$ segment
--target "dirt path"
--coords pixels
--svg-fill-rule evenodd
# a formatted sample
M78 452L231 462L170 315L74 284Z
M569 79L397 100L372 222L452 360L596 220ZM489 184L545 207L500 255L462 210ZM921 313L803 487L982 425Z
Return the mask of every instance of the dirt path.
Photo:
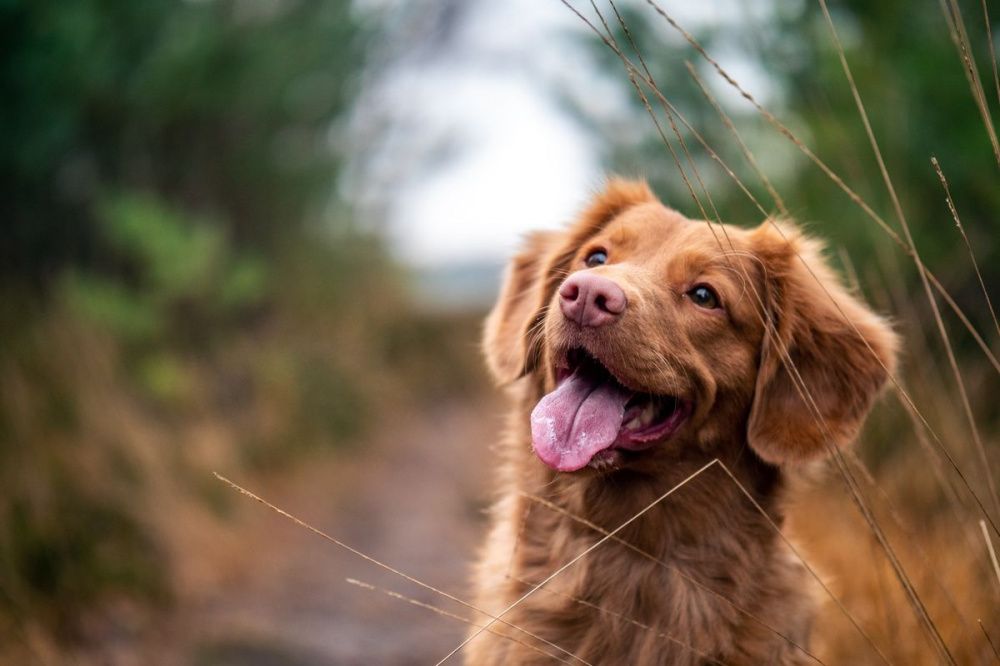
M183 608L166 649L184 663L201 666L351 664L433 664L460 641L466 629L461 623L380 593L346 583L348 577L393 590L466 616L466 610L373 565L299 527L250 500L238 498L250 505L240 508L239 548L230 565L234 575L216 589L203 591L193 608ZM489 448L501 424L496 401L487 397L480 402L452 402L418 414L403 415L382 426L372 445L356 452L349 451L309 465L266 485L251 488L268 500L352 546L423 581L462 598L468 598L469 565L483 527L483 512L488 498Z

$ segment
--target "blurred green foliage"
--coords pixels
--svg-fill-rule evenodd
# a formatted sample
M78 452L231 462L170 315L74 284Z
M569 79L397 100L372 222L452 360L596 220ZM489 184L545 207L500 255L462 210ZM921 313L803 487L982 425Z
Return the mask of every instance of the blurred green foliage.
M398 330L406 316L397 273L377 240L357 230L335 187L343 156L342 125L365 62L370 29L348 0L217 0L191 3L174 0L85 0L69 3L0 0L0 216L6 223L0 256L0 496L0 635L14 628L66 638L77 636L89 617L117 598L169 600L171 580L170 521L184 521L185 511L222 512L224 503L206 487L207 460L255 467L279 465L310 447L344 444L362 435L372 403L398 400L405 389L387 380L381 330ZM165 524L156 517L165 501L173 508Z
M119 506L96 501L91 497L77 495L78 489L71 483L62 483L52 504L31 505L16 499L5 516L7 533L3 555L0 559L0 575L6 584L4 602L0 608L29 617L38 616L47 625L55 628L59 638L73 638L80 618L95 603L112 594L163 600L169 592L157 547L143 526ZM17 603L12 607L7 604L16 599Z
M124 194L106 201L98 210L97 228L122 269L119 277L78 271L67 272L62 285L63 295L74 314L105 330L123 345L138 382L157 398L179 400L191 383L170 351L208 348L230 331L234 322L264 301L267 287L267 268L261 258L245 250L238 255L218 222L172 211L148 195Z
M186 306L188 310L203 310L206 316L231 314L261 301L266 283L266 269L260 261L248 256L234 256L218 224L176 214L148 197L127 195L111 201L103 207L99 226L124 261L128 263L135 285L131 294L120 294L110 279L89 279L74 273L67 286L73 299L85 313L108 325L122 338L137 341L147 341L169 321L177 319L162 311ZM129 316L138 317L138 322L129 321Z
M9 231L1 250L0 271L43 288L65 265L104 265L104 248L95 223L109 192L140 191L166 198L175 210L209 212L236 244L252 244L262 251L277 249L279 238L321 217L329 201L330 183L339 161L332 124L351 98L364 51L366 31L347 0L329 2L246 0L183 2L172 0L83 0L69 4L8 0L0 3L0 86L4 99L0 113L0 213Z

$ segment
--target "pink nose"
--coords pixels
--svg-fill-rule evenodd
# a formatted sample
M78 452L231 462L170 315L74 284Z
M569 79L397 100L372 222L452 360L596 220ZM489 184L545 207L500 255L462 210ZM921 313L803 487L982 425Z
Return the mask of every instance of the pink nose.
M625 310L628 301L624 292L612 279L581 271L570 276L559 289L560 303L562 311L567 318L583 326L592 327L604 326L616 320Z

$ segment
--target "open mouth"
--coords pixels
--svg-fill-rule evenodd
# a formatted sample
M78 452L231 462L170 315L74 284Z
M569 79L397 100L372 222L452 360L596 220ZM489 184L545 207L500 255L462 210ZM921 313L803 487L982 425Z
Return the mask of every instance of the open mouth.
M532 446L541 460L551 468L565 472L579 470L589 464L595 468L614 467L622 451L641 451L667 439L677 431L691 412L691 403L677 397L651 394L627 388L598 360L581 348L570 350L557 367L557 387L539 401L531 415Z

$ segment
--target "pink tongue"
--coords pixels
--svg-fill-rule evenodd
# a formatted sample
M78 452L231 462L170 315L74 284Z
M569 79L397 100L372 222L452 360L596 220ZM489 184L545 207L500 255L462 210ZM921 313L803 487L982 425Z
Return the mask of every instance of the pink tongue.
M566 379L552 392L542 398L531 413L531 427L533 448L541 460L551 468L565 472L578 470L586 466L595 454L611 446L617 437L622 425L626 404L633 394L613 381L600 381L584 375L578 371Z

